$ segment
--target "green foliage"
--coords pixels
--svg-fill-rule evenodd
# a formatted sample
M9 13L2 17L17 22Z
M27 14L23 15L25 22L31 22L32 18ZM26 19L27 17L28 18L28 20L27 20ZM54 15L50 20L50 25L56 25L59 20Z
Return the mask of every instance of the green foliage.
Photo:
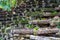
M1 38L0 36L0 40L3 40L2 36Z
M30 29L34 28L34 25L32 24L27 24L26 27L28 28L32 28Z
M20 22L16 20L15 23L16 24L18 24Z
M54 11L53 10L51 14L54 15L58 14L58 12Z
M34 32L34 35L36 35L36 31L40 28L37 26L33 28Z
M11 11L11 8L16 6L17 2L16 0L0 0L0 8L2 8L4 10Z
M60 28L60 22L58 22L57 25L58 28Z
M39 27L35 27L34 29L35 31L39 29Z
M21 24L27 24L28 22L29 21L25 18L21 18L20 21Z

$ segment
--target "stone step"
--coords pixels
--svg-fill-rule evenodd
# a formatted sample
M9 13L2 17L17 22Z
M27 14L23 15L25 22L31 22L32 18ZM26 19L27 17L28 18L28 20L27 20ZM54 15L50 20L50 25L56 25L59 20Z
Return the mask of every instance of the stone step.
M45 34L56 33L59 31L58 28L51 28L53 29L49 28L39 28L39 29L35 31L36 30L30 29L13 29L13 34L35 34L33 33L38 34Z
M53 37L49 37L41 36L35 36L31 35L30 38L30 39L41 40L60 40L60 38Z

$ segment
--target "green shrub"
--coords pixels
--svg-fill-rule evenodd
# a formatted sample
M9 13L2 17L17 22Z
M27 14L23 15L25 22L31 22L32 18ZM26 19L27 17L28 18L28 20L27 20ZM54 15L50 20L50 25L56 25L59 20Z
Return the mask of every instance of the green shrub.
M16 6L17 2L17 0L0 0L0 8L2 8L4 10L11 11L11 8Z

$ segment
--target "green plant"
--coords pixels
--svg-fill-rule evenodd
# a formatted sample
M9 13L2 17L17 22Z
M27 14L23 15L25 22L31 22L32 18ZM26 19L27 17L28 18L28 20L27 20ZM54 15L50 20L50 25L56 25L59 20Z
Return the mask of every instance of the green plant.
M11 28L9 24L4 25L4 28L2 28L2 33L6 34L6 30L10 29Z
M60 28L60 22L58 22L57 25L58 28Z
M35 27L34 26L33 24L27 24L26 27L31 29Z
M21 24L27 24L28 22L29 21L25 18L21 18L20 21Z
M24 29L26 23L27 24L28 24L28 20L24 17L20 18L22 19L19 19L20 24L23 26Z
M51 14L54 15L58 14L58 12L54 11L52 11Z
M34 32L34 35L36 35L36 31L40 28L37 26L33 28Z
M17 0L0 0L0 8L2 8L4 10L11 11L11 8L16 6L17 2Z
M34 27L34 29L36 32L39 28L40 27Z
M1 38L0 36L0 40L3 40L2 36Z

